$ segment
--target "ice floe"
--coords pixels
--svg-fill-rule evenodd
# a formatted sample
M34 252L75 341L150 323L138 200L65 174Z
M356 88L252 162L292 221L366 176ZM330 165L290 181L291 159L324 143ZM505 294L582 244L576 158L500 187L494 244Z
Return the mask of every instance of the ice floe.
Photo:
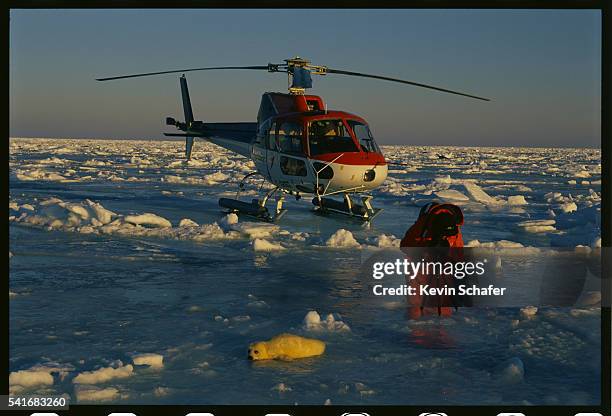
M304 318L303 323L304 329L311 331L347 332L350 331L350 327L344 322L343 322L338 314L328 314L325 319L321 319L321 317L317 311L309 311Z
M561 204L559 207L563 212L568 213L574 212L577 211L578 208L575 202L571 201Z
M485 205L499 205L505 202L489 195L479 186L474 183L464 182L464 186L469 195L472 199Z
M514 196L509 196L507 202L510 205L527 205L528 203L523 195L512 195Z
M132 358L134 365L145 365L155 369L160 369L164 367L163 360L163 355L151 353L146 353L142 354L138 354L133 356Z
M188 218L184 218L179 221L179 227L198 227L199 225L198 223Z
M129 215L124 218L125 222L136 225L143 225L147 226L164 228L169 227L173 227L170 221L164 218L154 214L148 213L137 215Z
M230 226L231 225L237 224L239 220L238 215L234 213L228 213L221 221L221 223L224 225Z
M113 401L121 397L119 390L114 387L108 387L102 388L94 386L86 385L78 385L74 387L74 392L77 402L104 402Z
M445 200L456 201L469 201L470 199L469 197L457 190L451 189L444 189L446 190L442 190L435 192L435 195L440 198Z
M18 386L24 388L43 385L53 385L54 380L50 370L46 368L38 369L34 368L34 369L23 370L9 373L9 385L13 387Z
M101 204L87 200L80 203L65 202L58 198L50 198L41 202L31 210L15 203L10 204L10 211L14 214L9 217L11 221L27 225L37 226L52 230L59 230L83 233L114 234L136 236L145 236L198 241L196 242L233 238L237 238L241 232L250 237L257 235L269 236L273 230L277 230L278 226L269 227L254 225L250 227L246 224L237 231L223 229L216 223L200 225L189 219L183 219L176 227L172 227L172 223L167 219L155 214L150 213L127 215L119 215L105 208Z
M517 225L527 232L532 233L537 233L552 232L557 231L555 227L556 221L553 219L549 219L545 220L534 220L519 222Z
M132 376L133 372L133 366L129 364L128 365L120 366L116 368L110 367L101 368L97 370L83 372L79 374L73 379L73 383L78 384L95 384L104 383L113 379L120 379Z
M285 249L282 245L275 243L270 242L266 239L256 238L253 242L253 250L256 251L261 251L265 252L276 251L284 250Z
M399 247L401 239L398 238L393 235L382 234L375 238L376 245L381 248L394 247Z
M327 247L344 248L357 248L361 246L354 237L352 233L345 229L338 229L334 234L330 236L325 243Z
M280 226L273 224L257 222L243 222L239 223L235 223L231 224L231 229L239 232L247 236L252 239L260 239L272 236L272 235L280 230Z

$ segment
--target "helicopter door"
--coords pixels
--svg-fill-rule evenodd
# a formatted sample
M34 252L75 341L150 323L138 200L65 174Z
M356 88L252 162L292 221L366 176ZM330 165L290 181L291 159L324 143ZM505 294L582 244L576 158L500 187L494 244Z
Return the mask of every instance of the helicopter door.
M270 131L270 127L272 124L271 120L267 120L260 125L258 129L257 135L253 143L251 157L256 166L256 169L265 177L269 180L271 180L270 174L267 163L267 145Z
M287 121L281 122L279 121L274 124L269 136L267 156L267 165L274 182L280 186L290 190L297 190L296 186L305 183L308 175L306 156L303 150L303 129L301 124Z

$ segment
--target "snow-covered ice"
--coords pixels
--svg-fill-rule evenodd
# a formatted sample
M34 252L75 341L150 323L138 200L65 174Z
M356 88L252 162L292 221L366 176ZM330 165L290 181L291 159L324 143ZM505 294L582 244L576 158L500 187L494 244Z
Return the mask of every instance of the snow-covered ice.
M556 231L555 225L557 223L554 219L548 219L544 220L531 220L520 222L516 225L523 228L526 232L535 233L549 232Z
M435 195L443 200L454 201L468 201L471 199L470 198L466 196L466 195L459 191L454 189L445 189L436 192Z
M84 385L75 386L74 393L77 403L88 403L86 402L94 403L99 402L103 403L118 399L120 396L119 390L117 388L111 387L102 388L94 386Z
M485 205L496 205L503 204L503 201L501 201L497 198L493 197L488 194L479 186L474 183L469 182L465 182L464 186L469 195L474 201L479 202Z
M110 367L101 368L93 371L89 371L78 374L73 380L73 383L84 384L97 384L106 382L113 379L130 377L133 373L133 366L129 364L124 366L120 366L116 368Z
M523 195L511 195L513 196L509 196L507 201L509 205L527 205L528 203Z
M28 370L23 370L10 373L9 378L9 385L14 386L29 387L43 385L53 385L53 377L50 372L43 369L30 369Z
M264 251L264 252L284 250L284 248L282 245L271 242L265 239L256 238L253 242L253 247L254 251Z
M129 215L125 217L125 222L136 225L142 225L154 227L159 227L163 228L168 227L172 227L171 222L164 218L154 214L148 213L137 215Z
M145 365L154 368L159 369L163 367L163 355L151 353L146 353L144 354L140 354L133 356L133 361L134 365Z
M600 292L588 292L574 308L502 308L487 310L463 307L449 319L408 320L402 302L373 302L364 296L364 277L358 274L364 252L395 248L423 205L434 200L459 204L465 215L464 238L468 246L494 253L506 280L526 261L535 266L541 259L540 248L563 247L580 250L600 248L601 156L598 149L562 149L383 146L386 158L408 166L389 165L389 179L373 193L373 206L385 209L369 227L347 218L314 216L309 198L285 200L286 215L275 225L220 211L218 197L234 197L243 176L253 170L254 163L198 139L191 162L183 162L184 143L177 141L33 139L9 139L10 333L9 381L11 392L69 395L77 403L323 404L346 405L401 404L594 404L600 402ZM293 362L251 363L245 357L249 343L285 332L321 339L328 344L324 356ZM252 182L244 188L245 201L258 196L260 182Z
M350 327L346 323L342 321L339 315L329 314L323 320L317 311L309 311L304 318L304 328L309 331L324 331L337 332L350 331Z
M360 245L354 237L352 233L345 229L340 229L333 233L326 242L327 247L347 248L351 248L360 247Z
M400 245L400 239L396 237L393 235L381 234L375 238L376 244L377 246L381 248L390 247L399 247Z

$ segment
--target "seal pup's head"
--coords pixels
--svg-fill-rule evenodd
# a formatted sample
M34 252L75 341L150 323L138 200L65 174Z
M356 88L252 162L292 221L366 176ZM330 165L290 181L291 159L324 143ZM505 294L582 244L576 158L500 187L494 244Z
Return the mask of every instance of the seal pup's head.
M272 358L268 355L267 346L265 342L257 342L250 345L248 351L248 358L251 360L262 360L268 359Z

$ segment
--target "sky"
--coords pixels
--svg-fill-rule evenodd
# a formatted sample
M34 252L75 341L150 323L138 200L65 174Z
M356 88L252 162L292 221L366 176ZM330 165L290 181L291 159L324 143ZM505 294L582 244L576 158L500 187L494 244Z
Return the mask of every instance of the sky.
M298 55L331 68L396 77L491 98L491 103L401 84L336 75L315 78L310 93L322 96L330 109L343 110L366 118L379 144L491 146L597 147L601 144L601 13L596 10L179 10L12 10L10 14L10 137L163 138L163 132L177 132L173 127L164 125L166 115L182 120L178 74L96 83L95 77L206 66L264 65ZM287 76L259 71L208 71L187 74L195 119L206 121L255 121L262 92L270 91L286 92Z

